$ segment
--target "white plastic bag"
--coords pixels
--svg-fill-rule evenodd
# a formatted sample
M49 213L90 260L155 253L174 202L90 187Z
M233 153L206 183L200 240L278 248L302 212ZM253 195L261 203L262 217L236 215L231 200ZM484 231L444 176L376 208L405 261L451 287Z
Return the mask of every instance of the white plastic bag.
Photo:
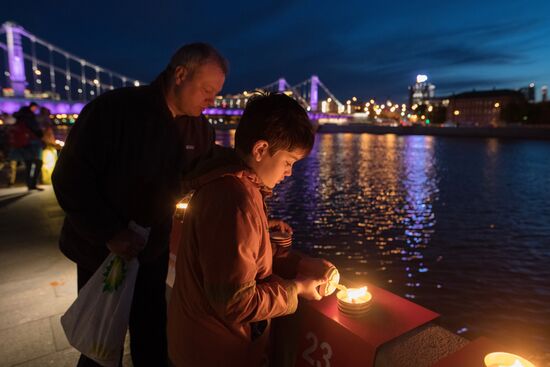
M75 301L61 318L61 322L69 343L83 354L105 367L118 367L119 361L128 325L134 289L139 263L135 258L128 262L116 255L110 254L82 289Z
M139 266L138 260L135 258L129 261L111 253L80 291L75 301L61 318L61 323L70 344L87 357L106 367L117 367L119 363L122 349L128 326L135 284ZM142 228L131 222L129 228L135 231L146 239L148 235L148 229Z

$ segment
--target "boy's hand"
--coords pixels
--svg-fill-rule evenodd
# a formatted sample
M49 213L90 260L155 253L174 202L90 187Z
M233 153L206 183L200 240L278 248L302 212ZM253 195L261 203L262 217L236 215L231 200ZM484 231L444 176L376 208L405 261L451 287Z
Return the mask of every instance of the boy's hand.
M275 230L291 234L292 236L293 231L292 227L282 220L278 219L269 219L268 222L268 226L270 231Z
M122 257L126 260L129 260L137 256L141 250L145 247L145 241L142 236L129 229L124 229L117 233L112 239L107 242L107 246L111 252Z
M297 287L297 291L298 295L305 299L310 300L319 300L323 298L319 293L317 289L318 286L327 282L327 278L315 278L298 276L295 280L295 283Z

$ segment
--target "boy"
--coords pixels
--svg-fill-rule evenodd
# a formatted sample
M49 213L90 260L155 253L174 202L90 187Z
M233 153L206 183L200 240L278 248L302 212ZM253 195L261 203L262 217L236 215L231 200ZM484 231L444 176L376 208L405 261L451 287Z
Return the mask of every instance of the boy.
M264 197L284 178L291 175L293 164L307 155L313 146L314 130L304 109L293 99L283 94L256 95L248 103L235 135L235 150L200 167L187 182L187 187L196 190L185 214L176 265L176 278L169 305L168 332L170 360L176 366L258 366L266 362L266 350L269 337L270 319L293 313L296 309L299 296L308 299L321 299L316 287L326 281L322 275L331 263L301 259L297 270L319 268L314 276L305 277L301 275L292 280L285 280L272 273L274 263L291 262L295 257L279 258L269 239L269 222L265 213ZM284 230L286 224L279 222L278 226Z

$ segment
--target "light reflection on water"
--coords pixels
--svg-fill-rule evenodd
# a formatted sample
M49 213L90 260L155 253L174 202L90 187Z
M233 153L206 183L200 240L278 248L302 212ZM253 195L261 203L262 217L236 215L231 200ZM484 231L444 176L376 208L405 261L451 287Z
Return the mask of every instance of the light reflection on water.
M484 335L503 343L518 347L543 365L550 363L548 351L550 343L550 211L547 206L550 201L550 144L536 141L509 141L493 139L453 139L438 137L355 134L319 134L311 155L295 165L293 175L277 187L269 205L272 216L286 219L295 229L294 246L307 253L329 259L351 283L372 282L442 314L442 325L469 338ZM232 136L222 132L217 136L224 145L230 145Z

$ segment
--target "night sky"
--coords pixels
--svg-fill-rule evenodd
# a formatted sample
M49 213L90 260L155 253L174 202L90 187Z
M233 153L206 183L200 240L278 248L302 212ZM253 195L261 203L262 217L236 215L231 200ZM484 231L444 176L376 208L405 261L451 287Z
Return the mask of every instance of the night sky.
M541 85L550 85L550 1L403 1L270 1L241 2L229 1L83 1L53 0L48 2L1 0L0 22L12 20L40 38L98 65L147 82L152 80L166 64L171 54L182 44L194 41L206 41L218 48L230 60L231 68L223 93L234 93L266 85L282 76L295 85L315 73L339 99L376 97L405 101L408 87L418 73L425 73L436 86L436 95L440 96L474 89L519 88L535 82L539 100Z

